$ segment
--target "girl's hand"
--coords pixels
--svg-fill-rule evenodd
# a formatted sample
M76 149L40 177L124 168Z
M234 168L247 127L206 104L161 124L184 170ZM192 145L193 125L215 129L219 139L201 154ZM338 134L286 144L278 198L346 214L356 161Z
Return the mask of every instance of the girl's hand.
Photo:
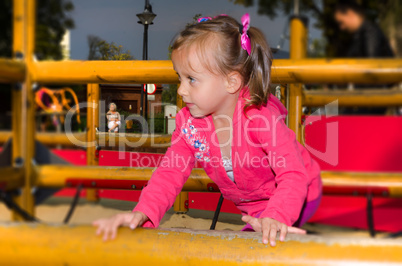
M270 244L272 247L276 245L276 240L277 232L280 231L280 241L284 241L287 233L306 234L306 231L302 229L294 227L288 227L287 225L280 222L274 219L268 218L256 218L246 215L242 217L242 221L249 223L256 232L263 232L262 241L264 244L268 244L268 239L270 240Z
M122 226L126 226L134 229L144 224L148 219L148 218L144 213L137 211L129 213L121 213L113 216L109 218L105 218L97 220L92 223L93 226L97 227L96 235L101 235L103 232L103 240L106 241L109 239L113 240L116 236L118 227Z

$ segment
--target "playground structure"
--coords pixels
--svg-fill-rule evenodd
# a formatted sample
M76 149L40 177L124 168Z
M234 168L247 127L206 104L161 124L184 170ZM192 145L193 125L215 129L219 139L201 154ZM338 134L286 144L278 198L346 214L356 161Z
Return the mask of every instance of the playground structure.
M80 111L78 103L78 99L74 91L70 88L63 88L55 90L50 89L43 87L36 92L35 99L36 104L46 113L54 114L59 112L59 118L61 123L64 123L64 118L63 109L65 108L67 111L71 109L70 102L66 97L66 92L70 93L73 98L77 115L77 122L81 124L80 115ZM48 107L44 102L42 98L43 94L50 96L51 104L50 102Z
M145 135L115 136L111 137L95 133L95 128L99 126L99 83L179 83L170 61L81 61L37 62L33 61L35 18L35 0L14 0L13 59L0 59L0 81L15 84L12 94L13 131L0 134L0 142L11 141L11 158L0 169L0 189L7 191L22 188L22 194L14 198L21 208L31 215L35 215L35 205L32 187L82 187L91 189L88 198L96 200L96 188L142 189L152 174L152 168L98 167L98 143L118 143L117 139L122 138L137 142L143 142L141 146L151 146L156 143L163 144L169 143L170 137L165 135L157 136ZM402 262L402 257L399 252L401 244L391 241L360 243L310 237L292 237L291 241L281 244L275 250L258 243L258 233L248 235L233 233L193 232L169 232L158 230L137 230L131 234L125 229L126 234L121 234L118 244L122 246L134 240L139 242L129 250L115 249L125 259L131 258L149 263L160 262L216 263L236 264L243 260L251 264L281 263L286 264L333 264L343 262L369 262L377 265L381 263ZM307 29L303 21L297 17L291 19L291 60L273 60L272 82L280 85L281 100L286 104L289 111L288 126L296 132L298 140L303 142L302 106L320 106L337 98L340 106L357 105L362 106L383 105L402 106L402 90L377 91L349 93L342 95L303 91L302 83L402 83L402 59L335 60L315 59L305 59ZM75 136L87 144L87 167L64 165L36 164L36 143L72 145L65 134L36 133L35 122L35 89L38 84L88 83L87 100L89 105L87 116L87 132ZM67 252L74 245L85 246L87 251L96 249L95 255L106 251L97 238L91 239L92 228L84 227L73 228L69 227L57 228L42 226L11 225L0 227L4 240L12 241L8 248L0 252L4 261L9 262L17 255L10 250L21 248L20 257L34 261L51 262L52 257L46 257L49 243L56 243L57 253L74 263L88 253L78 253L74 256ZM324 193L346 194L358 192L366 195L369 206L373 196L402 197L402 173L377 173L323 172ZM216 185L199 169L194 169L182 191L220 191ZM187 193L181 192L174 207L177 212L187 211ZM35 246L28 246L18 237L22 230ZM104 263L115 263L115 257L109 252ZM195 254L188 246L187 241L193 241L197 246ZM172 251L169 247L176 247L183 243L182 252ZM141 251L131 252L142 245L141 240L148 244ZM199 257L212 242L212 247L205 257ZM18 213L14 212L14 220L24 220ZM178 96L178 107L183 108L183 103ZM241 255L235 251L241 249L247 250ZM301 260L301 256L307 256L306 261ZM219 249L223 246L228 247L223 251ZM49 241L37 242L41 238ZM32 254L43 254L37 258ZM62 244L64 238L70 240ZM375 98L376 102L367 100Z

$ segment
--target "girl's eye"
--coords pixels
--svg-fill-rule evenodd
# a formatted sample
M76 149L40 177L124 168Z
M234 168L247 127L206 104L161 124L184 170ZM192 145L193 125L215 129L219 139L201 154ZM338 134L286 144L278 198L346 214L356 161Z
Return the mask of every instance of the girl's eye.
M195 79L191 77L188 77L188 78L190 82L191 83L195 82Z

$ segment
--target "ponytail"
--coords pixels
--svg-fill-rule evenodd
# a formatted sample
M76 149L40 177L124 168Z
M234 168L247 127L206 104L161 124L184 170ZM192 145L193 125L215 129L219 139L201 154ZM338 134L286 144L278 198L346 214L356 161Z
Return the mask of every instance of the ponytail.
M244 111L248 108L254 106L259 107L266 104L269 98L270 92L271 71L272 59L272 54L263 34L260 30L252 26L248 31L252 49L250 54L244 65L244 72L247 73L248 78L246 83L250 93L250 100L246 104Z

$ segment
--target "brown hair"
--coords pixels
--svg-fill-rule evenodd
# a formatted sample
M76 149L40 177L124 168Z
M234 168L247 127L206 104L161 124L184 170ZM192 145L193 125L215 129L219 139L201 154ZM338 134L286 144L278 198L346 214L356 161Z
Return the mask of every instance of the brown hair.
M250 94L250 99L245 106L244 111L249 107L254 106L259 107L267 103L270 93L269 89L272 60L272 55L268 44L262 32L258 29L251 26L247 32L251 42L251 51L250 56L241 46L241 39L242 25L233 18L229 16L225 16L221 15L213 19L188 26L174 39L172 46L173 51L183 48L187 49L193 45L196 45L197 51L205 66L212 72L216 70L223 74L228 74L233 71L239 72L243 78L243 85L248 87ZM214 62L208 62L209 57L205 56L208 52L213 54Z

